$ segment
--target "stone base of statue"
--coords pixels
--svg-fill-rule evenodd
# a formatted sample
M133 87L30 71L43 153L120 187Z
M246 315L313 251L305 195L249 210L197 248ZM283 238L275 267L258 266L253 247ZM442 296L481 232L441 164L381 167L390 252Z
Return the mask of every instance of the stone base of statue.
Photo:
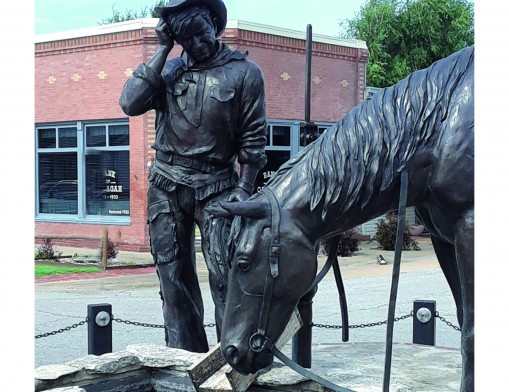
M124 351L98 356L88 356L60 365L49 365L40 367L35 370L35 391L83 392L89 389L111 392L120 390L165 392L174 391L196 391L188 373L189 369L204 358L207 354L192 353L182 350L147 344L129 345ZM395 343L393 349L391 380L391 391L420 391L435 392L458 391L460 387L461 369L461 355L459 350L411 344ZM313 345L313 364L311 371L343 387L359 392L382 392L385 348L385 343L379 343L350 343ZM276 361L272 366L262 371L247 390L248 392L275 391L323 391L323 386L308 380ZM282 349L286 354L290 354L291 344ZM233 391L233 389L221 389L225 391Z

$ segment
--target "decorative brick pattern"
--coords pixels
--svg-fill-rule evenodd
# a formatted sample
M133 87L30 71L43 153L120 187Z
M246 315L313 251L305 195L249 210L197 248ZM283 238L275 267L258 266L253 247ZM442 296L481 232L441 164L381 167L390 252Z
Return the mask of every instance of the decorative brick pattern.
M72 75L71 78L72 81L76 82L80 80L81 80L82 76L76 73Z
M47 80L48 84L53 84L55 83L57 79L53 76L49 76Z
M287 72L284 72L280 75L281 77L284 81L288 81L291 77Z

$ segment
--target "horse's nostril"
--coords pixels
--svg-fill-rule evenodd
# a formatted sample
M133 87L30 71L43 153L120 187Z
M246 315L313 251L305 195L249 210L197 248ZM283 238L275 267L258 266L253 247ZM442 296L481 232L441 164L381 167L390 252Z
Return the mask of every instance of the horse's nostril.
M228 363L232 365L237 365L240 359L239 356L239 352L237 348L235 346L231 345L226 348L225 353L225 357Z

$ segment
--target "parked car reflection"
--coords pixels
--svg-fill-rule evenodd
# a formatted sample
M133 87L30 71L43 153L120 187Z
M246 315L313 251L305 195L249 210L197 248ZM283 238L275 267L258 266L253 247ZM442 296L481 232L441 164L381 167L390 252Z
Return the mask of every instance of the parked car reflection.
M39 213L60 214L78 214L78 180L57 180L59 181L50 180L40 185L39 197L40 203ZM86 191L87 205L92 205L99 206L106 202L107 193L105 189L94 191L96 190Z

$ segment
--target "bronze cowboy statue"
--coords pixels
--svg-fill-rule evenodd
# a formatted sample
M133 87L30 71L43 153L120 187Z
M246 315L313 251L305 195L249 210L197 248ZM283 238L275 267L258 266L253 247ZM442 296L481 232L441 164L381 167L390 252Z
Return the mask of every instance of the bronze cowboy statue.
M204 309L196 271L195 240L195 223L199 227L202 238L201 247L209 272L210 287L215 307L216 332L220 336L225 304L227 279L227 252L226 243L230 228L230 220L208 214L205 209L211 202L228 201L244 201L252 194L257 173L266 164L266 113L263 74L258 66L246 58L247 54L231 49L217 39L226 27L227 11L222 0L170 0L165 7L155 8L161 18L155 29L160 44L151 59L145 64L140 64L125 84L120 99L120 106L128 116L139 116L152 109L156 110L155 163L149 176L148 203L148 215L151 250L159 278L167 346L198 352L207 352L209 347L203 325ZM183 49L181 56L166 60L176 41Z

